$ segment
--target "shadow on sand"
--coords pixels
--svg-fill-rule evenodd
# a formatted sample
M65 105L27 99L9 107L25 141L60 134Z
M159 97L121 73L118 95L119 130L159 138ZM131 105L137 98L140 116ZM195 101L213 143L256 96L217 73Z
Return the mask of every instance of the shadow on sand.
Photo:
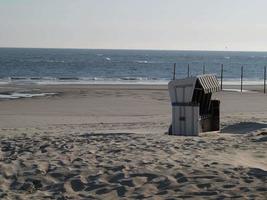
M257 131L262 129L267 128L267 124L254 122L240 122L238 123L232 124L224 127L221 129L221 133L245 134Z
M86 133L78 136L81 137L87 138L91 137L115 137L126 136L130 136L134 134L132 133Z

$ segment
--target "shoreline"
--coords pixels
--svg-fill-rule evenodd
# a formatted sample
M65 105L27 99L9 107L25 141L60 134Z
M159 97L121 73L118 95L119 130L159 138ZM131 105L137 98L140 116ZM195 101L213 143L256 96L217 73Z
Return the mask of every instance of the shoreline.
M47 86L33 85L8 85L10 86L0 87L0 93L8 94L12 96L13 92L17 93L21 96L27 96L30 98L0 99L0 127L17 127L38 126L40 125L45 126L51 124L85 124L90 122L117 123L121 120L125 122L131 122L131 120L138 122L144 121L153 123L162 121L166 130L169 125L171 116L171 108L168 90L166 85L71 85L51 85ZM244 90L249 90L242 93L236 91L234 86L229 86L227 91L223 90L215 94L213 97L221 100L221 114L223 118L230 115L238 115L238 119L246 114L250 117L252 112L257 117L264 116L267 110L267 97L258 86L254 86L244 87Z
M96 78L74 77L64 77L60 78L44 77L16 77L12 78L8 77L6 78L0 78L0 86L3 85L167 85L170 79L152 79L144 77L134 77L114 78ZM264 78L260 79L243 79L243 86L259 86L264 85ZM223 78L223 85L228 86L240 86L240 82L241 82L240 78L235 78L231 79ZM218 81L221 82L220 77L216 75L218 77ZM180 79L186 78L188 77L180 77Z
M75 93L75 90L79 91L80 90L94 90L101 89L124 90L163 90L168 91L168 86L164 84L51 84L47 85L29 84L6 84L4 85L0 85L0 100L6 100L10 99L11 100L25 98L32 98L48 96L55 96L60 95L65 92L71 91ZM260 93L264 94L264 85L243 85L243 93ZM241 86L233 85L223 85L223 90L219 92L227 93L228 92L232 92L241 93Z
M26 83L12 83L0 84L0 88L13 87L23 87L27 88L44 87L110 87L108 86L115 87L113 86L121 87L119 86L126 87L151 87L167 87L169 80L167 83L161 84L155 83L157 84L151 83L148 84L144 83L135 83L137 82L129 83L115 83L117 82L111 83L113 84L102 82L104 83L86 83L86 84L67 82L67 83L47 84ZM243 84L243 86L250 88L259 89L264 87L264 86L263 82L262 84ZM223 87L229 88L233 88L234 87L239 88L240 86L240 84L231 84L231 82L228 84L223 84Z

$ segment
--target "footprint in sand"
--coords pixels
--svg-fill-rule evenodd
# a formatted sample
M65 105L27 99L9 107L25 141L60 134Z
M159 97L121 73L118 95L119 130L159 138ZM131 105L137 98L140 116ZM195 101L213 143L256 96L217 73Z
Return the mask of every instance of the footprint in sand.
M124 186L131 187L135 187L135 185L133 181L134 180L128 179L123 179L119 181L120 184Z
M87 185L88 185L90 186L86 187L85 191L91 191L99 189L103 189L103 188L108 186L108 184L99 182L100 181L95 180L94 181L90 181Z
M74 179L70 181L71 186L73 190L73 191L77 192L81 191L85 188L85 184L79 179Z
M149 182L158 177L158 175L151 173L133 173L129 175L132 177L145 177L147 180Z
M267 180L267 171L257 168L251 168L248 173L248 175L258 178L258 179Z
M125 174L120 172L118 173L114 174L116 175L111 176L111 178L109 180L110 183L118 183L119 181L120 180L125 178Z
M175 176L176 179L178 183L183 183L188 182L188 181L187 177L183 174L181 173L177 173Z
M207 189L211 187L212 185L209 183L200 183L202 184L197 184L197 187L201 189Z

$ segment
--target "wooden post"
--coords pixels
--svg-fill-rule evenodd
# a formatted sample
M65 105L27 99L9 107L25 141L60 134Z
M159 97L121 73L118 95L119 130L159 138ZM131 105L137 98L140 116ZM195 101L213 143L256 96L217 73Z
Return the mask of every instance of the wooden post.
M189 78L190 74L190 65L188 64L187 75Z
M223 90L223 75L224 69L224 65L222 63L221 68L221 90Z
M243 92L243 65L241 68L241 92Z
M266 93L266 65L264 68L264 93Z
M203 66L203 74L205 74L206 73L205 64Z
M173 80L175 80L176 76L176 63L174 63L173 74Z

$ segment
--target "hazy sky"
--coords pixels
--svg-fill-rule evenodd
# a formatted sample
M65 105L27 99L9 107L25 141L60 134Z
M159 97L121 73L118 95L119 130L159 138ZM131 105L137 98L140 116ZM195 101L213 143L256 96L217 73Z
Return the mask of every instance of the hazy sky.
M0 47L40 47L63 48L117 48L136 49L166 49L189 50L236 50L267 51L267 0L0 0Z

